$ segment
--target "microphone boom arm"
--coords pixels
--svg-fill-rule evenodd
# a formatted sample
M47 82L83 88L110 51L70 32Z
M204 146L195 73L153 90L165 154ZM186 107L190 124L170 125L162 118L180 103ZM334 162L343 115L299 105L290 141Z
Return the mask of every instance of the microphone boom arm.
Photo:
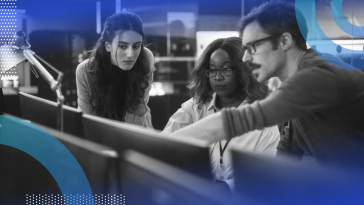
M62 72L58 72L58 75L57 82L53 77L39 62L33 55L33 52L29 49L25 48L23 51L24 56L25 56L30 63L35 66L40 73L43 77L50 85L52 90L54 91L59 87L60 87L62 79L63 79L63 74Z
M63 72L61 72L56 69L55 70L58 74L57 80L55 80L51 74L46 70L34 56L34 52L29 49L30 48L30 44L26 40L24 32L20 31L15 34L12 44L14 48L18 49L22 49L25 57L39 72L43 77L49 84L51 88L51 90L55 92L57 96L58 111L57 124L57 129L63 132L63 110L64 96L62 95L61 88L61 84L64 76Z

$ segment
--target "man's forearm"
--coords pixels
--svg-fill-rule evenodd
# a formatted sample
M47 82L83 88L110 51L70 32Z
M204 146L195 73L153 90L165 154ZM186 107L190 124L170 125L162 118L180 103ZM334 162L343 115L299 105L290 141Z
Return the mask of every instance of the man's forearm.
M231 108L223 109L222 111L209 116L193 124L179 130L173 133L172 136L182 135L197 138L208 141L211 143L219 141L225 139L230 139L234 137L239 136L249 131L256 129L255 127L256 119L254 115L252 107L248 107L246 106L242 108ZM254 105L258 106L258 104Z
M192 137L200 139L207 141L211 143L226 139L226 135L222 117L221 112L220 112L209 116L193 124L176 131L171 134L171 136L181 136Z
M222 113L223 127L225 131L227 140L229 140L234 137L238 136L244 133L243 127L242 124L242 120L240 114L236 108L225 108L227 109L223 109L221 113Z

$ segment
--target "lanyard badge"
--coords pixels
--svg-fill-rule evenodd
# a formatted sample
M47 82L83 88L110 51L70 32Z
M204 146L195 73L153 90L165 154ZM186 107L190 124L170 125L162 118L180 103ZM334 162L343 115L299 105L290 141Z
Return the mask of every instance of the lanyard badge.
M225 173L225 168L223 162L223 154L227 147L230 141L227 141L224 147L225 148L222 148L221 143L222 142L219 142L220 152L220 165L218 169L216 171L216 179L221 181L225 181L229 178L228 177Z

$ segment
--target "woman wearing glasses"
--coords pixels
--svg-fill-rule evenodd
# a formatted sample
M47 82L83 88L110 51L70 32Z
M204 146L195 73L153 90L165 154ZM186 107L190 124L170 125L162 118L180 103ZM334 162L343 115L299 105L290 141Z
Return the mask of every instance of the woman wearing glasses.
M192 81L189 85L191 99L182 104L181 108L176 111L170 119L162 133L171 133L177 130L193 123L224 108L235 107L240 107L266 97L269 88L264 84L258 83L252 74L246 67L241 60L243 55L242 40L237 37L214 40L205 50L197 62L192 74ZM228 151L233 145L238 147L243 150L248 151L262 152L274 156L280 135L277 126L273 126L262 130L256 130L245 134L230 141L224 140L211 145L211 161L214 174L217 182L226 182L233 190L233 175L231 161L231 156Z

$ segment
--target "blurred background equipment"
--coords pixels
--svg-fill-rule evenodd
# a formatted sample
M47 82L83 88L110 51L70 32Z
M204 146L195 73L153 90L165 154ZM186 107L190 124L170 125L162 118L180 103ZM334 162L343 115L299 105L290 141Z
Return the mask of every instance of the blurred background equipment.
M48 62L64 73L64 82L62 85L62 91L65 96L65 105L77 107L77 99L76 86L75 71L79 63L86 59L87 55L87 35L80 33L64 31L41 30L32 32L29 39L32 44L32 49L40 56ZM47 89L44 82L36 79L32 74L31 79L32 85L38 87L38 91L37 96L43 98L50 100L54 100L51 90Z

